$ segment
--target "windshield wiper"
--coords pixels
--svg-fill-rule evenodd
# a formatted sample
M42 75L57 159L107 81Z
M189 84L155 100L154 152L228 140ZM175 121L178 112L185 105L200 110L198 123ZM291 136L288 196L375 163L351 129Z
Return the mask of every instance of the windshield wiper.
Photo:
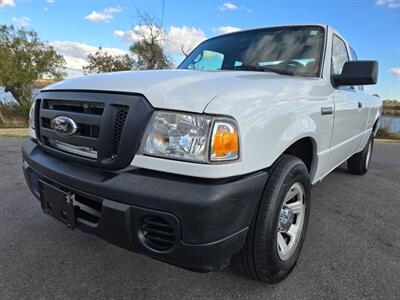
M264 71L276 73L282 75L288 75L293 76L293 72L288 71L284 70L281 70L269 67L263 66L265 67L261 67L265 70Z
M237 66L233 67L232 71L233 70L241 70L256 71L265 72L264 68L260 66L254 65L240 65L242 66Z
M266 72L270 72L282 75L288 75L293 76L293 72L282 70L280 70L273 68L265 66L251 65L240 65L242 66L237 66L233 67L233 70L244 70L255 71Z

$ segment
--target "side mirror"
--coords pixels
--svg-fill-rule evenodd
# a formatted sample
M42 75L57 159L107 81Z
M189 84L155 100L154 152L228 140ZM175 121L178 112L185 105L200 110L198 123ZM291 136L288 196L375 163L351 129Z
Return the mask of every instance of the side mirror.
M378 75L378 61L347 61L344 65L341 75L333 75L333 81L336 86L344 86L371 85L377 83Z

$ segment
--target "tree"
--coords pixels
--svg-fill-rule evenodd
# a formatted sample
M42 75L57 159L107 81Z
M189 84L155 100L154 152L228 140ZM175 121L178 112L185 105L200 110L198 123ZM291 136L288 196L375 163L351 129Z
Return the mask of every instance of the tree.
M93 73L112 72L130 70L133 68L133 63L131 59L128 54L122 55L118 55L114 56L105 51L100 47L95 54L89 54L88 57L89 64L83 67L84 73Z
M132 28L133 33L138 37L138 41L136 42L129 48L134 60L134 68L139 70L150 69L162 69L171 68L173 64L170 59L165 53L161 45L163 41L164 34L161 26L154 16L138 12L138 17L140 21L138 25Z
M52 47L40 39L35 31L22 28L17 29L13 26L1 25L0 30L0 85L4 86L6 91L10 92L19 104L25 104L30 102L32 97L32 89L34 81L44 77L60 80L65 76L65 61L62 55L58 54Z

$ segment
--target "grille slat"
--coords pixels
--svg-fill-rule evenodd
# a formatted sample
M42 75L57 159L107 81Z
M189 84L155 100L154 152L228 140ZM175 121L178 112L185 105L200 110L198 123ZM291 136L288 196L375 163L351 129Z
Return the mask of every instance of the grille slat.
M43 108L47 109L56 110L64 112L69 112L82 113L90 115L102 115L104 110L104 103L90 102L85 102L70 100L58 99L60 100L54 100L46 99L43 103Z
M69 144L91 148L97 149L98 147L98 139L82 136L76 135L65 137L59 136L54 130L42 127L41 130L41 135L47 138L49 138L53 140L58 140L63 142Z
M163 235L168 236L174 237L174 233L172 232L165 231L155 228L151 227L150 228L148 224L146 225L144 225L143 228L145 230L150 230L152 232Z
M161 223L150 219L146 221L148 225L152 225L165 228L170 228L170 225L167 223Z
M158 246L161 247L169 247L174 241L173 239L169 239L163 238L152 233L149 233L144 236L148 239L153 241L154 244L154 241L161 242L156 244L160 245ZM162 243L164 244L159 244Z
M99 126L101 121L101 116L97 115L93 115L89 114L72 112L68 112L68 117L72 118L75 122L85 124L95 125ZM46 109L42 109L41 112L41 117L43 118L52 119L58 116L65 115L65 111Z

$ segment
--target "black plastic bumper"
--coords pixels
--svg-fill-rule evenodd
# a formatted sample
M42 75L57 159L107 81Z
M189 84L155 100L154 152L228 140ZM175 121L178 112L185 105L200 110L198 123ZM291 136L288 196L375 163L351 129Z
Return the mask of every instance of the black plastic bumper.
M98 220L77 219L77 228L96 235L111 243L152 257L172 264L198 271L209 271L221 269L228 262L229 258L240 250L245 240L248 228L257 206L269 174L263 171L244 176L221 180L215 180L194 178L138 169L116 173L101 171L64 161L46 154L34 141L30 140L25 142L22 149L24 174L29 187L36 197L40 197L40 181L44 181L61 189L74 193L86 201L94 201L100 206ZM148 246L143 239L143 220L149 216L161 217L172 226L176 242L172 248L167 251L159 251Z

